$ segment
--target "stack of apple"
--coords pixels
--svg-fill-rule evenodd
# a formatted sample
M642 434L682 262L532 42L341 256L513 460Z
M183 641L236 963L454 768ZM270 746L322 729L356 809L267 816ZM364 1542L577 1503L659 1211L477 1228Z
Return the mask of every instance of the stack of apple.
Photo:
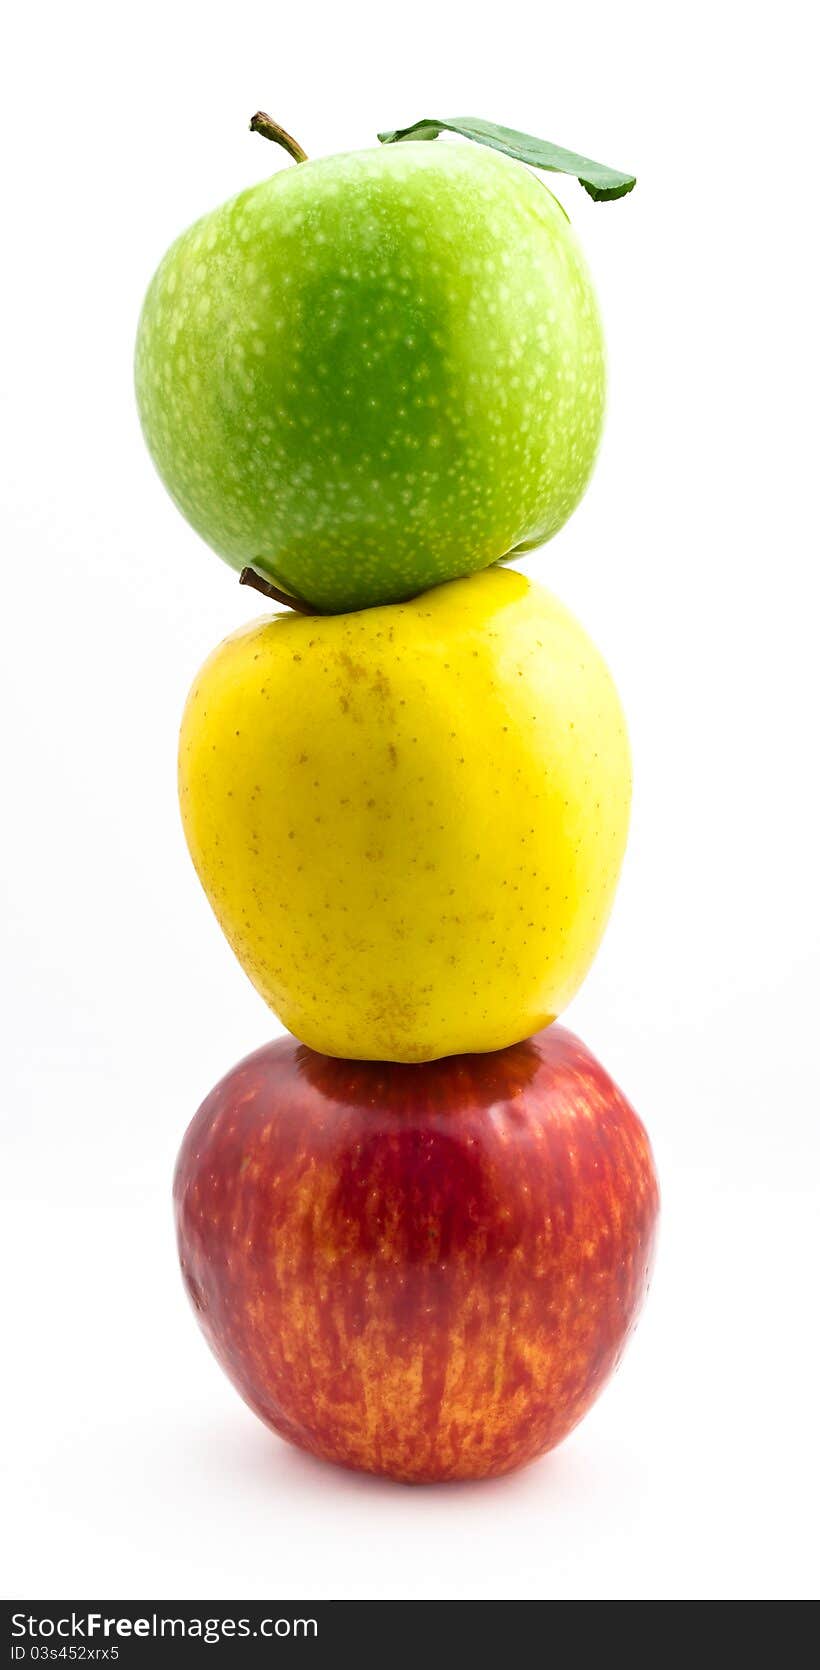
M563 605L500 560L547 540L568 518L584 490L599 442L604 400L603 336L587 270L564 210L524 161L577 176L595 197L621 196L634 181L581 158L480 122L420 123L371 150L312 162L268 117L251 124L286 147L296 162L199 221L166 254L148 290L137 339L137 392L146 441L173 499L206 541L260 591L285 602L222 642L197 676L182 720L179 795L193 864L229 943L255 986L290 1031L238 1064L211 1093L187 1130L174 1192L183 1276L208 1342L246 1401L275 1431L322 1458L404 1480L475 1478L505 1471L552 1447L578 1422L617 1363L647 1287L659 1199L643 1125L589 1050L555 1022L588 971L609 915L627 834L631 767L621 705L602 657ZM480 143L431 139L447 126Z

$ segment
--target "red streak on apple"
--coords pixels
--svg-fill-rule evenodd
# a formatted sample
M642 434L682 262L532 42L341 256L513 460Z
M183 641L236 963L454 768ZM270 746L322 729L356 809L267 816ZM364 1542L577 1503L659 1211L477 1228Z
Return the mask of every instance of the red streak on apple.
M648 1138L634 1111L583 1043L555 1024L530 1040L499 1052L409 1066L322 1058L286 1037L269 1044L237 1065L208 1096L186 1133L177 1164L174 1192L182 1272L200 1324L217 1358L250 1407L280 1435L323 1459L410 1482L478 1478L508 1471L556 1445L582 1417L619 1361L647 1288L658 1209L658 1189Z

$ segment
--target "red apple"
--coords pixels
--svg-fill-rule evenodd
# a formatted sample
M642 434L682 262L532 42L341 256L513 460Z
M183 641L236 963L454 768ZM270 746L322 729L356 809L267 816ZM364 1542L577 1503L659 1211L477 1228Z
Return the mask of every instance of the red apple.
M501 1052L402 1065L325 1058L283 1037L239 1063L209 1095L186 1132L173 1185L183 1277L209 1344L248 1405L279 1434L323 1459L410 1482L478 1478L510 1470L556 1445L584 1415L619 1360L648 1286L659 1195L649 1142L640 1119L580 1040L558 1025Z

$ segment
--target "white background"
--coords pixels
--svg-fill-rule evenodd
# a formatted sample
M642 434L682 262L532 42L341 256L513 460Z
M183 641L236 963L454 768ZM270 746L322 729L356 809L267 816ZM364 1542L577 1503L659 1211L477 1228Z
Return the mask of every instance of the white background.
M816 1593L817 1227L817 200L811 7L704 4L481 7L465 1L294 6L201 0L120 7L82 1L18 9L6 25L0 116L4 165L0 429L3 573L3 1042L4 1518L3 1590L27 1597L793 1597ZM184 1128L211 1084L274 1026L222 940L184 852L175 796L176 727L185 694L201 658L259 605L179 518L152 471L134 415L130 361L140 298L163 248L192 218L281 164L246 124L258 104L273 109L313 155L371 144L377 131L430 114L474 113L522 127L640 175L627 201L596 206L571 181L558 186L590 258L608 329L611 381L607 434L594 482L570 526L525 565L570 603L610 659L630 721L637 777L630 851L606 944L568 1019L632 1097L653 1138L664 1194L663 1241L651 1300L621 1373L579 1430L549 1459L495 1484L412 1490L331 1471L277 1442L242 1405L201 1342L178 1278L169 1204L171 1169Z

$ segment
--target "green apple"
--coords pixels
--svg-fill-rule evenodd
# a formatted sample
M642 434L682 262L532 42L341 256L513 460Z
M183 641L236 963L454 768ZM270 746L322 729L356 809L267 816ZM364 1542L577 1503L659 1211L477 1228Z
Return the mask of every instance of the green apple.
M237 570L247 565L320 611L336 612L403 600L550 538L574 510L590 477L602 427L605 377L601 323L586 266L564 209L537 176L517 161L477 146L419 140L297 164L244 192L194 224L168 251L149 286L137 334L136 387L143 430L158 471L179 508L205 540Z

